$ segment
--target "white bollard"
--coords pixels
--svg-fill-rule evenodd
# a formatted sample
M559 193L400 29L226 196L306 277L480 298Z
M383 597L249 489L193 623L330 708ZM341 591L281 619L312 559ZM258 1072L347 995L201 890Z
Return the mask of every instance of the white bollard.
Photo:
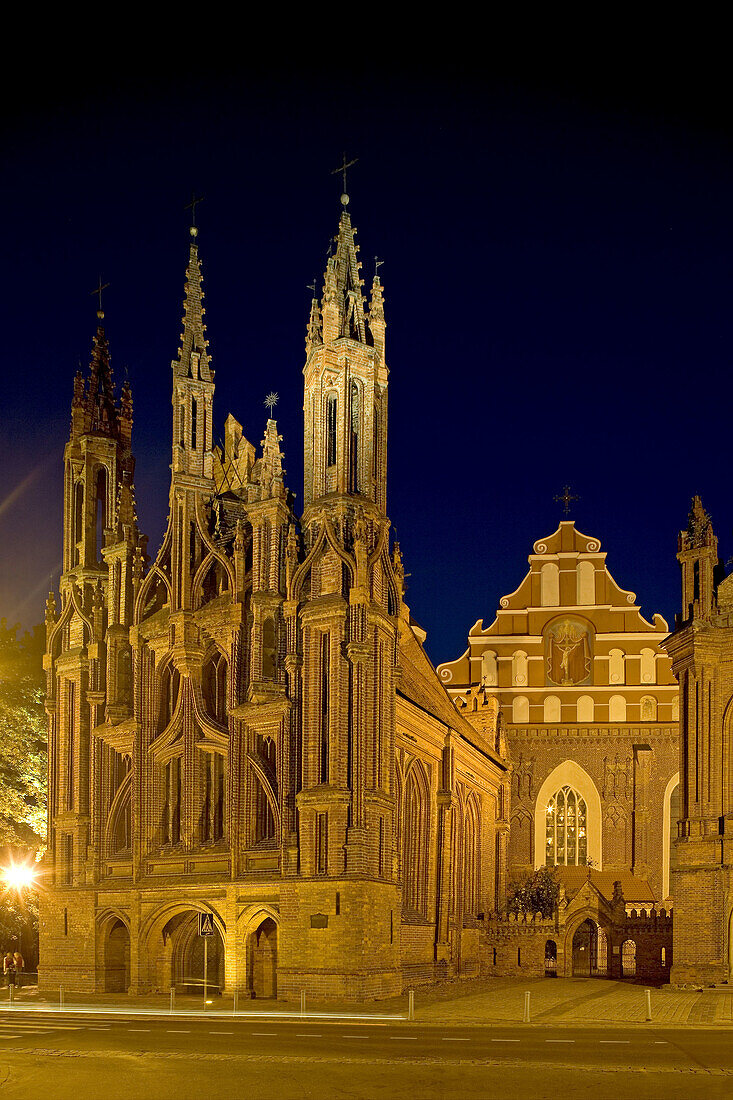
M413 1022L414 1018L414 990L410 989L408 992L408 1020Z
M233 1015L237 1014L238 995L238 991L235 989L233 993Z
M646 1021L649 1022L652 1020L651 999L651 990L646 988L645 992L646 1006Z
M11 1007L14 1003L14 993L15 987L12 982L9 986L9 1004Z
M305 1016L306 1010L306 995L305 990L301 990L300 999L300 1013L301 1017Z
M530 1023L530 992L526 990L524 1001L524 1008L523 1023Z
M60 986L59 991L59 1009L61 1012L64 1008L64 991L63 986Z
M170 990L170 1006L169 1010L172 1015L175 1010L175 987L171 985Z

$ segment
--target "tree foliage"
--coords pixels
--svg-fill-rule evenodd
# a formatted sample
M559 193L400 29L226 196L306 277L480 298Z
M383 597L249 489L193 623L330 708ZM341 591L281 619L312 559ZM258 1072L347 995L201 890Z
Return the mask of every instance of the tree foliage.
M47 726L43 702L45 687L42 659L44 648L44 628L38 627L18 640L16 627L8 627L4 617L0 622L0 846L12 848L21 852L36 851L45 844L46 824L47 756Z
M508 912L534 914L540 912L544 918L552 918L559 900L560 884L555 867L543 867L524 879L515 881L511 884L507 904Z

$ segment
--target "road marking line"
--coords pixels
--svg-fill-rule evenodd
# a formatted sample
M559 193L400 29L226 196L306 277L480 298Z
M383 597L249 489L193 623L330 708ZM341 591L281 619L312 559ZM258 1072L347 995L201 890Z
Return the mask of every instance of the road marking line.
M296 1033L296 1037L322 1037L322 1033Z
M354 1035L353 1034L349 1035L341 1036L348 1039L367 1039L371 1036L363 1035Z
M416 1040L418 1036L390 1036L389 1038L394 1041L401 1040Z
M277 1037L277 1033L263 1033L253 1032L251 1035L256 1036Z
M184 1034L190 1034L190 1030L168 1029L167 1028L167 1033Z
M209 1034L218 1035L231 1035L235 1033L232 1031L220 1031L216 1030L218 1031L209 1031Z
M575 1043L575 1040L559 1039L546 1039L545 1042L548 1043Z
M600 1040L599 1042L602 1044L627 1044L631 1042L628 1040Z
M0 1036L0 1039L17 1039L23 1037L16 1034L4 1034ZM26 1033L27 1034L34 1034L32 1033Z
M506 1038L492 1038L491 1041L494 1042L520 1042L520 1039Z
M470 1039L465 1037L443 1037L441 1041L470 1041Z
M655 1045L668 1045L667 1041L655 1041Z
M150 1032L151 1029L146 1029L140 1028L142 1029L134 1028L128 1028L127 1031L130 1032Z

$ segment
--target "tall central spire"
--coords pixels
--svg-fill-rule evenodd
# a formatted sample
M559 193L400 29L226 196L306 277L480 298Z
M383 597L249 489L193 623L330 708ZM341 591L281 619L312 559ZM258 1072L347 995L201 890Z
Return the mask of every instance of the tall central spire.
M335 253L329 256L325 274L322 310L324 342L345 337L364 343L370 343L365 322L365 303L362 291L363 281L360 276L361 263L358 259L358 246L355 240L356 229L352 225L350 215L345 208L341 214L338 233L335 238Z
M178 373L184 377L200 378L207 382L213 380L213 374L210 370L210 357L207 350L209 341L205 339L206 326L203 319L206 312L203 303L203 278L198 251L197 239L198 229L193 225L190 230L191 236L189 259L186 271L183 308L185 313L182 319L183 328L178 356L180 367Z

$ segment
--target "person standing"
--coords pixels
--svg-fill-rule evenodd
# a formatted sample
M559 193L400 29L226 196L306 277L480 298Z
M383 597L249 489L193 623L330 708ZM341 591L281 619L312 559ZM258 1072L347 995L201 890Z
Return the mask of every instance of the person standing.
M3 965L3 969L8 988L15 985L16 969L15 967L14 956L9 950L4 957Z
M16 984L19 990L22 986L22 974L24 970L24 959L20 951L15 951L13 956L16 972Z

